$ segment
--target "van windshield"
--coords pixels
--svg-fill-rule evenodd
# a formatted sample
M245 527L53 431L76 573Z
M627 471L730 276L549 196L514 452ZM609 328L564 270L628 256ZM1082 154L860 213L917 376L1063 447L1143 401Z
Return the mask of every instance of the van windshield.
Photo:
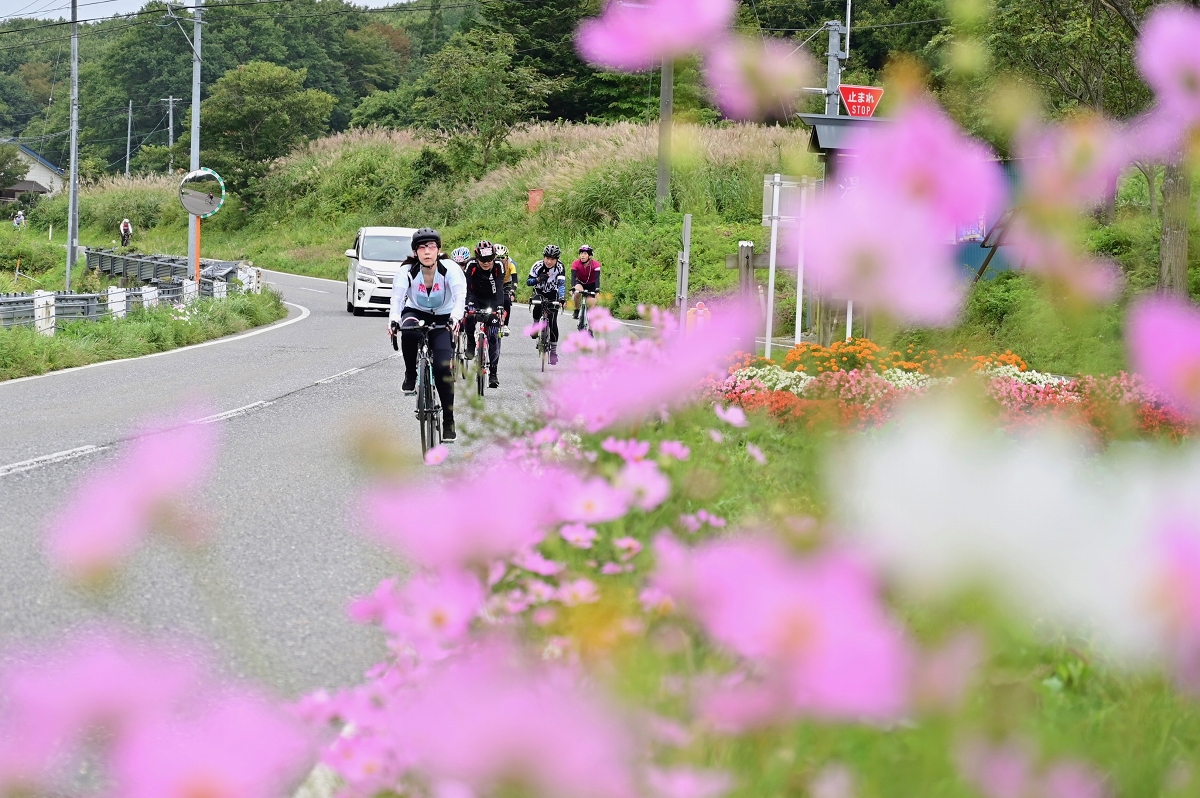
M403 235L396 236L368 236L364 238L362 245L361 259L372 261L400 262L412 255L411 242L411 236Z

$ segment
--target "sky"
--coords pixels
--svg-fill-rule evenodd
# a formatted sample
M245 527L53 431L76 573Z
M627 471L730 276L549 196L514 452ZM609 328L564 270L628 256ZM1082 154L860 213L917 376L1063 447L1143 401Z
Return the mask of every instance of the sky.
M70 0L0 0L0 21L15 16L24 18L67 19L70 15ZM79 19L88 19L103 18L118 14L123 14L139 10L145 5L146 0L79 0L78 6ZM396 0L354 0L358 6L376 7L393 4ZM181 0L181 4L192 5L195 0Z

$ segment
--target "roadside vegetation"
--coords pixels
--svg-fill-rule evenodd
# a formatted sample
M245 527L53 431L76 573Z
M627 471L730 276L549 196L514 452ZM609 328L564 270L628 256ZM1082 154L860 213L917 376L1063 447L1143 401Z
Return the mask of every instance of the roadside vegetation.
M131 311L124 319L106 319L95 322L77 321L58 325L54 336L42 335L27 327L0 329L0 381L110 360L128 358L165 351L202 342L277 321L288 314L279 294L265 288L260 294L237 294L220 301L205 299L187 307L165 305Z

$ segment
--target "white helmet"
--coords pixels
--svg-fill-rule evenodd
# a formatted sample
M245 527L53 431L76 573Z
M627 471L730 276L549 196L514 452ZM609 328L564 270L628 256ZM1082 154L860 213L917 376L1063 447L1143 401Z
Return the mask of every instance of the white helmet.
M130 220L128 218L124 218L126 219L123 219L123 223L129 223Z

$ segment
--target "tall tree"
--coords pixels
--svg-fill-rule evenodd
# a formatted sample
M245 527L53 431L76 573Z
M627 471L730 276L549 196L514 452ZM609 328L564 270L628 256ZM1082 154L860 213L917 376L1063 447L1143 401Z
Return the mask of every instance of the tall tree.
M28 173L29 166L21 156L19 148L15 145L7 144L0 144L0 189L9 188L24 179Z
M444 49L428 59L427 70L421 81L421 88L425 95L416 99L412 109L419 125L435 129L469 142L477 148L483 169L490 165L496 152L514 128L532 119L533 115L544 108L546 97L555 89L555 82L530 67L513 63L515 45L513 36L478 28L465 35L455 34Z
M215 166L238 191L247 187L252 179L264 173L268 162L285 155L301 142L327 132L330 115L337 101L333 95L314 89L304 89L305 70L293 70L265 62L251 62L229 71L215 83L209 97L201 103L201 144L206 162Z

